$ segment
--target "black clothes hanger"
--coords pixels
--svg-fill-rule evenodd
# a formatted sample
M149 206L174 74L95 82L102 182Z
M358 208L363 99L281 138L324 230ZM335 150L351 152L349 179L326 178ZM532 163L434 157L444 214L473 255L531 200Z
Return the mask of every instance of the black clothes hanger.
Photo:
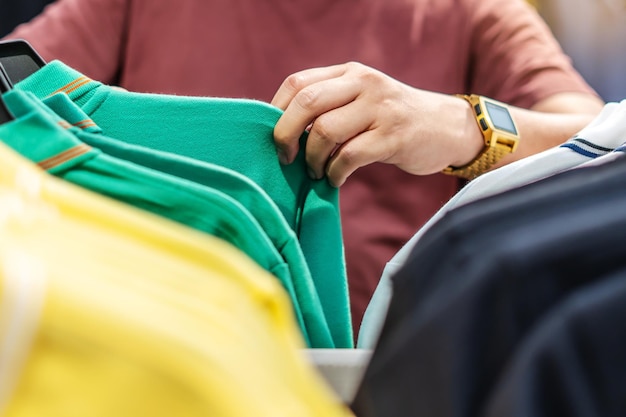
M3 66L0 62L0 95L12 89L12 84L9 79ZM0 125L10 121L14 120L14 117L7 107L1 95L0 96Z
M0 42L0 64L4 67L5 73L11 85L17 83L43 67L46 63L43 59L27 41L19 39Z
M0 94L2 94L12 89L14 84L22 80L43 67L46 63L28 42L24 40L12 40L0 42ZM1 96L0 97L0 124L6 123L15 119L13 115L7 107Z
M0 94L2 94L12 89L13 85L9 78L3 65L0 62Z
M14 116L13 115L6 106L1 96L0 99L0 125L14 120Z

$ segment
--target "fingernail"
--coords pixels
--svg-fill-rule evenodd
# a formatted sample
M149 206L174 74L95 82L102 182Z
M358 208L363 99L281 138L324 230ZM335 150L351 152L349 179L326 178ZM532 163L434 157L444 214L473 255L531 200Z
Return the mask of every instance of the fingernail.
M307 167L307 173L310 178L316 180L318 179L314 171L309 167Z

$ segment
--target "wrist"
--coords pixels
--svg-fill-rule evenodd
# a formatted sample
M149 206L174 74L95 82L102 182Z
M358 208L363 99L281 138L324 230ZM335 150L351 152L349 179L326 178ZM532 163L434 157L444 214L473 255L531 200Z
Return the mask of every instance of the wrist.
M476 95L462 95L461 97L469 104L469 108L476 127L482 136L482 150L468 162L463 165L451 165L444 169L443 173L468 179L472 179L488 170L503 157L515 151L519 142L519 134L515 123L509 111L508 106L495 100Z
M460 167L465 166L477 158L484 149L484 138L480 129L476 121L476 117L472 108L464 98L458 96L454 96L455 101L457 101L457 105L455 113L460 115L459 124L454 133L456 146L449 165L453 167Z

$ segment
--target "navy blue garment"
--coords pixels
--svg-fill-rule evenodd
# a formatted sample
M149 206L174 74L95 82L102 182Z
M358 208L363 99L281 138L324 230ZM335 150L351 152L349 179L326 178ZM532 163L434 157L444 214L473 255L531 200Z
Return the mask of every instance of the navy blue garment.
M485 417L507 416L512 417L624 417L626 411L626 268L620 272L592 287L579 291L557 306L535 329L525 340L495 389L486 408Z
M626 162L618 160L609 164L566 172L535 183L460 207L450 212L428 231L414 248L406 263L392 279L393 295L381 335L352 406L358 417L389 416L463 417L478 415L506 364L532 326L550 309L570 293L594 281L626 263Z
M45 6L53 2L53 0L3 0L0 3L0 38L8 34L17 26L30 20L41 12Z

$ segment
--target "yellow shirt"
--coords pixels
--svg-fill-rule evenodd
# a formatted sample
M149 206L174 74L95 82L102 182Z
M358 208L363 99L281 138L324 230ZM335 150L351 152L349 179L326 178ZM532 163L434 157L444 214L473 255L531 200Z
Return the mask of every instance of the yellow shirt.
M9 417L70 416L342 416L351 415L301 355L304 344L298 332L286 295L273 277L227 243L150 214L145 213L81 189L46 174L0 144L0 350L0 415Z

